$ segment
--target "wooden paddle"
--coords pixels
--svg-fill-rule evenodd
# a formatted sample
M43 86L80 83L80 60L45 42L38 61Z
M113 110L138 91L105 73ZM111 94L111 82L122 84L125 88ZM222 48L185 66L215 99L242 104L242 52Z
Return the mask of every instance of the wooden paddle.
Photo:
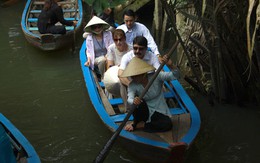
M136 108L136 105L131 105L130 109L123 121L117 129L112 136L107 142L103 148L93 162L96 163L102 163L105 159L107 155L115 141L118 137L121 131ZM165 64L164 62L163 62L156 71L149 82L148 83L139 97L141 99L142 99L154 81L162 69ZM174 50L176 49L179 42L177 41L174 45L170 50L167 55L168 55L170 59L170 57Z

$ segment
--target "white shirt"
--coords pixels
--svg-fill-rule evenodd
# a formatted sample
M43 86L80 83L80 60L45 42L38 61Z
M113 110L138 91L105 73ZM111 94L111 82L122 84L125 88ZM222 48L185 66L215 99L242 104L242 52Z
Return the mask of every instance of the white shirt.
M113 44L111 44L108 48L107 56L107 60L113 61L115 65L120 65L121 61L121 60L124 55L125 54L131 50L132 50L132 46L130 45L128 45L128 49L126 51L122 52L119 51L116 46L114 42Z
M149 110L149 118L147 122L149 122L151 121L151 117L155 111L156 111L165 115L171 116L169 115L171 115L167 104L165 100L162 87L163 87L164 80L165 81L170 81L176 79L178 79L180 75L178 70L177 69L171 72L160 72L157 77L153 82L151 86L146 93L143 98L146 102L148 106ZM136 95L140 96L142 93L144 89L143 85L138 83L132 82L129 84L128 91L128 103L132 104ZM149 82L154 74L149 74L148 77Z
M153 53L149 51L146 51L146 52L142 60L149 64L150 65L151 65L157 69L159 68L160 64L157 56ZM126 67L133 57L135 57L133 50L130 51L123 56L121 62L119 69L124 70L125 70Z
M136 36L143 36L147 39L148 43L148 47L151 48L151 51L156 54L160 54L158 50L158 48L151 34L150 33L149 29L144 25L138 22L135 22L132 28L130 29L129 30L125 24L123 24L117 27L117 29L121 29L125 32L126 36L126 42L131 45L133 44L133 41Z

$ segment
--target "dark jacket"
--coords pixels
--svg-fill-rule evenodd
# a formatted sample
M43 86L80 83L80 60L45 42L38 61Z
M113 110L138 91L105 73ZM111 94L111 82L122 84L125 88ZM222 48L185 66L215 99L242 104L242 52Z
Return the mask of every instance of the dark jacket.
M60 33L58 29L57 27L57 31L55 31L55 27L54 27L57 22L59 22L64 25L71 26L73 25L73 23L72 21L68 21L64 19L62 8L55 3L56 4L52 4L51 8L48 10L42 10L38 18L38 22L37 23L38 29L41 34L50 33ZM63 26L64 30L61 31L63 31L65 30L65 26L64 28ZM64 32L62 32L63 35Z

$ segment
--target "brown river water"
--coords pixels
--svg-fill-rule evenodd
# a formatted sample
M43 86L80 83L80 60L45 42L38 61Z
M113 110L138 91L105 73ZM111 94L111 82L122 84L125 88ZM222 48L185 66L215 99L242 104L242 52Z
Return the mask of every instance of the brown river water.
M54 52L43 52L33 47L27 43L23 35L20 24L22 12L25 2L21 2L8 8L0 8L1 19L0 24L0 96L0 111L24 134L34 147L43 163L83 163L92 162L105 143L110 138L111 134L101 121L95 112L88 96L81 71L78 52L83 41L80 37L77 41L76 49L73 53L70 47ZM258 139L260 136L260 109L255 106L247 105L244 107L239 107L235 105L221 104L217 104L211 107L203 97L194 93L190 93L191 97L196 105L200 110L202 122L200 133L187 154L186 162L191 163L256 163L260 162L259 150L260 142ZM117 143L113 147L105 161L109 163L119 163L124 162L143 163L131 155Z

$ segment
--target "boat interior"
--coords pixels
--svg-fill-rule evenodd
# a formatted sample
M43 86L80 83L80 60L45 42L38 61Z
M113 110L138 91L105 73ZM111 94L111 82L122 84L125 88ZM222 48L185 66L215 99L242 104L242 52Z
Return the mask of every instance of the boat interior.
M1 140L3 144L4 145L8 145L8 147L11 146L10 148L11 148L13 152L9 152L9 150L5 150L1 151L1 153L3 156L7 156L9 158L14 156L18 163L26 163L27 161L27 159L26 159L28 156L26 152L22 146L19 143L8 129L0 122L0 125L3 127L4 131L2 132L1 130L0 135L1 138L6 137L8 138L6 139ZM5 147L6 149L6 146Z
M29 31L35 34L40 34L38 31L37 23L39 15L44 5L44 1L42 0L32 0L32 2L30 6L29 7L29 11L27 14L27 23L26 25ZM67 0L63 1L57 3L62 7L65 19L71 21L75 20L75 16L77 21L78 19L79 21L79 17L76 0ZM67 31L71 31L75 29L74 28L73 26L67 26L65 27ZM62 25L59 23L55 24L58 25ZM76 10L74 9L77 9L77 13L75 13ZM76 14L78 15L75 15Z
M164 95L167 103L170 109L170 111L172 115L171 117L173 126L172 130L165 132L151 133L145 132L141 130L133 130L134 134L140 135L140 136L149 138L149 139L170 143L179 142L187 132L190 128L191 123L191 119L190 114L185 106L185 105L181 99L176 92L176 91L172 84L170 83L165 82L164 87ZM106 111L114 121L116 124L120 125L123 121L127 113L123 111L126 109L124 107L122 98L115 98L107 93L105 90L104 84L97 79L97 77L94 72L92 72L95 79L96 84L103 103L105 107ZM131 116L128 121L127 123L132 123L133 121L133 117Z

